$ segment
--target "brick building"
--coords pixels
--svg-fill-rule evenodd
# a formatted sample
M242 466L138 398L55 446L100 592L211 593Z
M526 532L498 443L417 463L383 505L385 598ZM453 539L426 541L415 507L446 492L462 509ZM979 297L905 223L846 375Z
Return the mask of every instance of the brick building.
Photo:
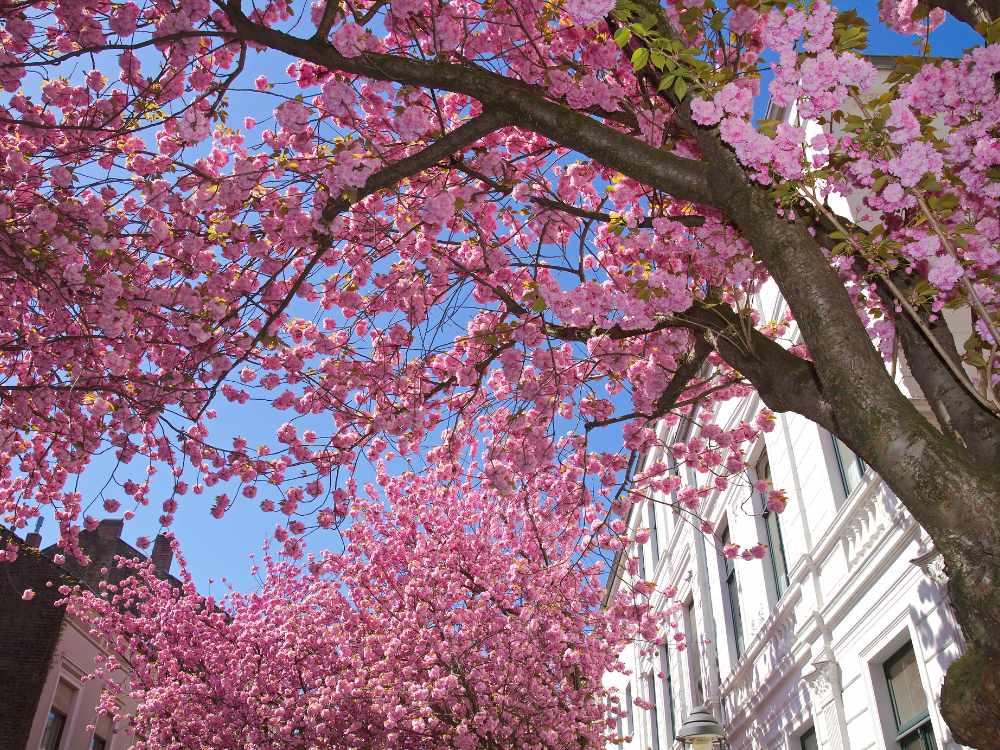
M61 566L52 559L59 549L54 545L41 549L41 536L34 532L22 540L7 529L0 528L0 549L12 544L18 548L16 561L0 563L0 681L4 696L0 720L0 750L123 750L131 744L131 738L120 729L116 732L107 719L96 716L96 705L102 688L97 681L86 682L82 678L93 668L95 657L106 652L81 622L53 604L60 596L57 589L63 582L72 585L80 583L96 590L104 567L109 570L108 578L120 580L126 573L113 567L115 556L144 560L146 556L121 539L123 520L106 518L94 531L82 531L79 544L93 562L85 568L69 556ZM156 540L150 556L160 574L168 576L173 554L167 538L161 535ZM35 590L35 598L27 602L22 599L24 589Z

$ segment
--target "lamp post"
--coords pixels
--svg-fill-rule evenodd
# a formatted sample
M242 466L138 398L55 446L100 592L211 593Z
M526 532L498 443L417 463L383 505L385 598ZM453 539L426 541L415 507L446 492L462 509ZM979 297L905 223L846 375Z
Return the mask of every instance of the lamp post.
M707 705L700 705L693 709L679 728L677 738L694 750L720 750L725 746L726 734L723 728L716 719Z

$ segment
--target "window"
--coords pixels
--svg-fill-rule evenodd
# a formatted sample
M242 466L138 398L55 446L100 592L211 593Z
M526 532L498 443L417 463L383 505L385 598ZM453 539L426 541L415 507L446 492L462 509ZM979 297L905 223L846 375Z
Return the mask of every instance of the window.
M58 750L67 724L67 717L71 714L77 691L68 683L60 679L57 686L46 722L44 731L39 750Z
M845 496L849 495L860 483L867 469L867 465L845 444L835 436L831 436L841 481Z
M700 653L700 636L698 630L693 598L686 604L685 613L686 649L687 648L691 678L691 691L692 705L696 706L704 703L704 691Z
M734 559L728 558L720 552L722 558L729 611L735 649L737 658L743 654L744 648L744 638L735 563ZM730 532L728 526L722 532L721 543L723 550L731 541Z
M111 718L106 715L99 715L92 740L90 750L107 750L109 744L107 738L112 736L113 732L113 728Z
M626 687L625 695L626 711L627 736L631 737L634 736L634 721L633 704L631 684L629 683Z
M105 714L102 714L97 717L97 725L94 729L94 736L90 743L90 750L108 750L108 742L107 738L114 734L114 727L111 722L111 717Z
M635 547L638 560L637 576L638 580L646 580L645 555L644 545L635 544Z
M673 530L673 520L677 513L677 491L675 490L670 493L670 510L667 514L668 528L668 534ZM680 477L680 470L676 460L671 457L669 459L669 473L670 477Z
M816 733L814 728L811 728L800 736L800 746L801 750L818 750L819 747Z
M897 733L896 741L900 750L938 750L930 720L926 695L921 682L914 651L911 643L908 643L885 662L884 673L893 711L893 716Z
M57 750L59 747L66 721L66 714L55 708L50 709L41 743L41 750Z
M652 564L655 571L660 556L657 523L657 511L655 502L649 499L648 506L648 522L650 530L650 545Z
M658 714L655 679L653 672L649 671L646 676L647 699L652 706L649 710L651 737L651 746L652 750L659 750L660 746L659 737Z
M675 718L672 683L672 678L670 669L669 652L668 647L664 644L659 647L659 656L660 668L662 673L664 701L667 708L669 724L669 735L671 740L675 740Z
M777 599L781 598L789 586L789 578L779 514L769 511L767 507L767 496L765 490L760 495L768 553ZM765 447L755 465L754 472L758 481L766 482L770 485L771 475L768 455Z

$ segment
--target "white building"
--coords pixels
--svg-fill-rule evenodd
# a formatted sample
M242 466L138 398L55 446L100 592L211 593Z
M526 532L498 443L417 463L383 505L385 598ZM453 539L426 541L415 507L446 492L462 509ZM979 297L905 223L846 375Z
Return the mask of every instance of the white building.
M56 558L61 549L54 545L41 549L41 537L37 530L22 540L0 526L0 546L12 545L18 548L16 560L4 563L4 584L0 596L0 683L7 688L0 713L0 750L125 750L135 743L126 719L114 726L110 718L97 712L103 682L87 678L99 660L111 655L106 645L94 636L86 622L54 604L61 584L85 586L96 592L101 581L118 583L131 573L128 569L116 568L115 557L142 559L146 556L122 539L122 519L103 519L95 530L80 533L80 546L93 562L84 568L73 557ZM157 573L180 585L169 573L173 555L168 537L157 535L150 557ZM135 710L137 704L127 695L118 696L118 707L125 718ZM28 588L37 593L34 599L24 600L21 593Z
M713 538L681 518L665 496L633 507L631 529L650 528L650 540L642 547L639 577L655 581L658 592L676 586L677 596L656 606L684 603L677 622L687 637L687 650L661 646L651 655L631 646L622 656L630 674L609 674L606 681L617 688L626 714L619 724L625 750L673 750L678 727L692 707L705 702L725 726L731 750L922 750L958 748L940 714L939 696L946 667L962 653L961 635L948 604L942 567L929 539L878 476L829 433L799 415L787 414L753 447L747 481L713 494L698 512L716 528ZM719 407L713 421L724 428L753 420L762 404L754 397ZM790 499L783 514L769 514L750 482L766 477ZM762 320L783 320L786 303L770 284L757 301ZM765 559L727 561L720 552L729 540L746 549L758 541L768 546ZM609 581L611 592L631 583L626 567L619 559ZM660 439L667 445L685 438L686 420L673 430L661 425ZM707 484L706 476L682 467L687 484ZM903 388L918 397L914 384L901 374ZM646 456L644 464L671 459L658 453ZM842 200L837 208L847 215L855 207ZM879 68L891 67L891 60L874 58ZM634 704L636 699L654 706L650 711Z
M829 433L798 415L778 415L776 428L760 440L752 455L753 478L769 476L774 487L786 490L790 503L781 515L765 514L762 499L746 482L713 495L700 513L716 527L714 538L699 531L661 498L634 507L632 529L650 528L650 539L642 548L642 576L656 582L657 591L676 586L676 600L685 604L678 617L689 646L681 652L670 646L645 655L633 646L622 656L630 675L608 675L629 708L621 724L627 750L666 750L675 747L674 733L691 707L706 702L726 728L731 750L904 750L957 747L941 717L937 702L945 670L961 651L961 635L950 610L929 539L882 481ZM745 548L759 541L769 546L765 559L727 561L720 552L730 539ZM715 421L722 424L751 420L761 405L756 397L728 405ZM610 585L614 588L630 584L627 570L620 564ZM636 697L656 706L648 711L633 705ZM698 481L692 470L687 481Z

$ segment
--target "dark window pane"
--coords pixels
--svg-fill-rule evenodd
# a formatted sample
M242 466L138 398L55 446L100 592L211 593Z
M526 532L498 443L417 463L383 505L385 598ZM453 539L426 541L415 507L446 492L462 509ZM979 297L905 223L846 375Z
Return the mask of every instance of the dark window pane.
M92 740L91 746L91 750L107 750L107 741L103 738L98 735L95 735Z
M801 750L818 750L818 740L814 729L811 728L801 736L800 741Z
M768 454L766 448L762 452L755 465L754 470L757 480L765 482L769 482L771 479L771 473Z
M770 512L767 507L767 494L766 490L760 493L761 512L763 513L767 548L777 597L780 598L789 587L788 567L783 542L781 526L778 514ZM771 472L768 455L765 448L755 465L754 470L755 478L759 481L771 483Z
M845 495L849 495L853 490L860 483L867 468L863 461L845 444L839 438L833 437L834 446L842 483Z
M649 712L652 744L652 750L659 750L660 746L659 738L658 715L658 710L654 675L651 671L646 677L648 694L647 699L652 706Z
M651 499L648 504L648 514L650 533L650 544L652 563L654 569L659 560L659 543L657 523L657 517L656 505Z
M730 615L731 624L733 632L734 642L737 658L741 656L744 650L744 639L737 578L734 560L723 555L722 557L724 565L725 579ZM721 542L723 549L732 541L728 527L722 533Z
M928 714L927 701L921 682L913 647L909 643L885 662L885 673L892 701L897 730L904 730Z
M923 750L937 750L937 744L934 736L932 727L929 721L921 727L920 732L924 742Z
M669 652L667 645L660 645L660 667L663 677L663 690L665 702L668 710L669 728L669 733L672 741L675 737L675 719L671 671L670 673Z
M626 712L627 732L628 736L634 736L634 720L631 683L626 686L625 698L626 706Z
M783 541L781 526L778 514L765 510L764 514L766 524L767 542L777 595L779 599L789 587L789 576Z
M42 740L40 746L41 750L58 750L62 735L65 727L66 717L62 712L56 709L51 709L48 716Z
M692 698L694 705L699 705L704 702L704 692L700 656L700 636L698 632L693 599L688 604L685 611L686 618L686 642L692 679Z

